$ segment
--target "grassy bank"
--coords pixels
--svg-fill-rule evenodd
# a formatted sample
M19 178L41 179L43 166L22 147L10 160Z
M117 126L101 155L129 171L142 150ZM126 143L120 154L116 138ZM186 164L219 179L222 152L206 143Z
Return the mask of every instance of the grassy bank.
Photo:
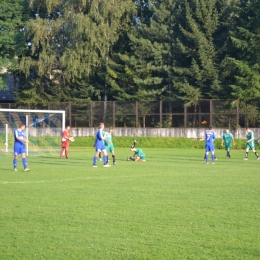
M183 138L176 138L162 137L158 138L154 137L136 137L138 147L147 148L174 148L197 149L204 149L205 142L197 139ZM91 147L94 142L94 137L75 137L75 142L71 144L71 147L80 148L87 147ZM132 137L113 137L113 140L115 147L130 147L133 142L134 138ZM245 145L245 140L241 139L236 140L236 145L232 149L244 149ZM216 139L215 144L216 149L222 149L221 143L221 139Z
M147 148L174 148L197 149L204 149L205 142L198 139L183 138L169 137L136 137L138 147ZM60 147L61 141L60 137L48 137L31 137L29 138L31 146L48 147ZM94 143L94 137L76 137L75 142L71 143L71 148L79 148L92 147ZM134 141L134 137L118 137L114 136L113 140L115 147L130 147ZM236 144L232 149L245 149L245 139L236 139ZM221 143L221 139L215 139L215 149L222 149ZM0 147L4 148L5 140L5 135L0 134ZM13 136L9 136L9 147L13 146ZM256 148L259 149L258 143L256 143Z

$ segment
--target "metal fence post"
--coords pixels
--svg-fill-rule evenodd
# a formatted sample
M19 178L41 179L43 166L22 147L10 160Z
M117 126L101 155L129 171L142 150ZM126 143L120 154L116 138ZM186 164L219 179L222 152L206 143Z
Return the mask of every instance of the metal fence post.
M138 101L136 101L136 127L138 127Z
M113 101L113 127L116 127L115 122L115 114L116 112L115 101Z
M187 125L187 108L184 104L184 126L186 129Z
M240 114L239 107L239 100L237 100L237 126L236 126L237 128L240 124L239 120L240 122L239 118L240 116L239 112Z
M202 117L201 110L201 101L200 99L198 103L199 115L199 125L202 121Z
M71 105L72 107L71 102L69 102L69 125L71 126L72 123L71 118Z
M93 103L94 102L90 101L90 127L93 127Z
M210 125L212 125L213 119L213 103L211 99L210 101Z
M160 101L160 127L162 127L162 101Z

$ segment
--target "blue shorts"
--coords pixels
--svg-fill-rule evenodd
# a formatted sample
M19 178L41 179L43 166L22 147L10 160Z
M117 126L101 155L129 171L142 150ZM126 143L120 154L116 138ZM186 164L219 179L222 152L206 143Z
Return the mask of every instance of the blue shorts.
M27 153L26 152L24 145L15 145L14 148L14 155L16 156L19 155Z
M100 152L106 150L106 148L104 144L99 144L101 145L97 145L96 148L96 152Z
M206 152L214 152L215 149L213 144L206 144L206 148L205 146Z

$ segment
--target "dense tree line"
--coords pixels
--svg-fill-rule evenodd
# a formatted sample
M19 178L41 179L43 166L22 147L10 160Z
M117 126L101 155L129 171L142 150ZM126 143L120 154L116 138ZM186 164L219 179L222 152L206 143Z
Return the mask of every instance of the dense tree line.
M16 94L19 101L33 105L50 101L103 100L179 100L189 104L195 104L199 99L212 98L246 100L252 98L260 97L260 0L105 0L2 0L0 4L0 67L7 68L7 73L14 73L20 80L20 87ZM4 73L1 74L0 86L4 87Z

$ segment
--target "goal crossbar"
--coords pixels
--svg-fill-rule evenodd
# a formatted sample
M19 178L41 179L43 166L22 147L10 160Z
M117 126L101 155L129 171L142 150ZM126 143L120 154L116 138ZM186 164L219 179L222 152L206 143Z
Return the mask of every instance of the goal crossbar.
M14 112L31 113L45 113L58 114L58 113L62 114L62 116L64 120L62 120L62 130L66 129L65 128L65 111L63 110L35 110L31 109L33 110L27 109L4 109L0 108L0 112Z

